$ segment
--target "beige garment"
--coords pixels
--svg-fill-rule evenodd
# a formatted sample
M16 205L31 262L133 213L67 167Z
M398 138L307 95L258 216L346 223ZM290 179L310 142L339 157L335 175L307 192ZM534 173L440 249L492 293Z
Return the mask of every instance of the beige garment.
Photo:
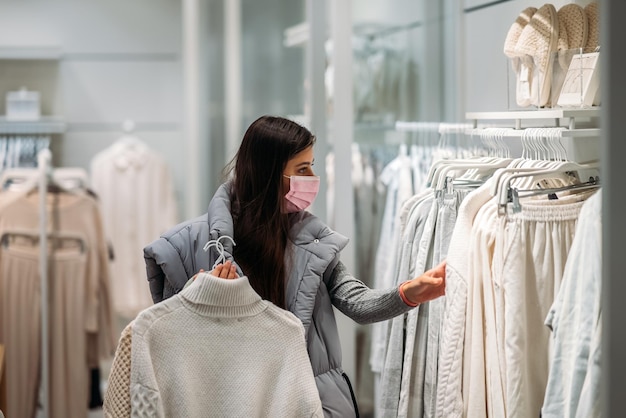
M111 371L107 383L107 388L104 396L103 411L106 418L119 418L130 417L131 413L130 390L131 357L132 337L132 322L126 326L122 332L111 368Z
M85 290L83 297L85 299L84 326L86 331L98 336L92 340L98 345L92 349L97 351L98 358L108 358L113 355L116 346L110 286L108 250L104 234L100 209L93 197L81 192L74 193L47 193L48 210L47 215L48 234L64 237L76 237L83 241L86 253ZM26 194L19 192L20 197L12 199L0 208L0 234L10 231L29 231L34 234L39 235L39 196L37 191ZM0 203L5 200L0 197ZM63 242L70 241L63 238Z
M49 321L49 358L48 362L50 399L49 410L52 417L77 417L86 416L90 374L88 363L76 361L86 355L86 334L83 325L84 301L84 284L82 279L86 265L86 256L77 248L55 250L49 259L48 293L49 297L48 317ZM25 247L13 244L7 248L2 247L0 258L3 315L0 337L7 346L7 360L8 400L7 415L33 417L37 394L41 351L41 319L39 261L39 251L37 247Z
M29 253L15 252L0 245L0 342L6 346L5 361L5 373L4 378L11 383L6 385L6 396L7 404L0 406L6 413L8 417L21 417L30 418L34 417L37 398L38 380L40 353L40 305L37 257L37 251L32 249Z
M111 241L114 252L114 259L111 263L112 288L115 311L129 318L135 317L139 312L153 304L146 276L143 248L166 231L178 223L177 206L173 188L173 182L167 165L161 157L139 140L132 144L119 141L102 151L93 158L91 164L91 184L99 199L107 238Z
M50 330L51 395L54 399L50 407L64 411L51 416L80 416L73 405L87 413L89 381L89 368L97 365L99 359L111 356L115 348L115 341L108 279L108 256L97 205L88 195L59 193L48 195L48 226L50 235L66 237L47 240L52 256L48 259L50 305L48 315L51 321ZM23 377L28 380L25 385L35 382L38 375L40 342L39 248L38 243L39 205L37 192L15 196L0 208L0 235L11 234L8 248L3 247L0 276L0 282L5 284L0 291L6 301L1 302L4 333L0 341L7 344L7 360L19 376L15 384L19 388L19 379ZM11 361L13 355L30 359L23 363ZM8 408L7 415L30 417L29 413L14 415ZM21 396L30 396L33 392L26 388ZM34 408L36 399L23 403ZM20 338L6 337L6 333L20 335ZM31 239L16 235L17 230L25 236L30 235ZM18 314L22 315L24 323L15 319ZM17 404L9 393L7 399ZM14 294L22 295L21 301ZM4 195L0 201L6 202Z
M5 409L6 409L7 400L6 399L6 381L5 372L6 368L2 367L2 372L0 372L0 410ZM4 357L5 359L4 352L5 350L4 345L0 345L2 353L2 360L1 360L3 367L4 365Z

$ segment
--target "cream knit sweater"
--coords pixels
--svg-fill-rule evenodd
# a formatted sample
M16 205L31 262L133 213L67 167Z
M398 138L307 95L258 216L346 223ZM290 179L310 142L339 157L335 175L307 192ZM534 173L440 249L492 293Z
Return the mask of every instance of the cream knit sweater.
M105 414L109 417L127 416L129 397L131 417L322 417L323 413L309 358L307 354L303 326L294 315L260 298L251 287L246 277L230 280L220 279L205 273L199 275L193 284L176 295L141 312L132 323L132 340L127 330L120 342L111 373L115 378L110 384L105 395ZM122 377L130 370L130 379ZM131 350L126 349L131 339ZM131 387L124 391L126 383Z

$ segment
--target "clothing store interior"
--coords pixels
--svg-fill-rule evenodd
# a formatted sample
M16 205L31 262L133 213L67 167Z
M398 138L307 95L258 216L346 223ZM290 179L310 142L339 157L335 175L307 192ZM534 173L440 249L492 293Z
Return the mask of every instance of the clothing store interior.
M169 266L146 249L182 221L205 219L213 197L227 179L224 168L235 156L248 127L265 114L290 119L315 135L313 171L320 178L319 191L307 211L350 242L341 250L341 265L372 294L393 292L403 310L363 324L350 317L321 273L314 280L333 305L339 375L352 401L348 410L360 417L626 417L626 332L619 319L626 317L624 270L625 205L621 170L626 152L621 123L626 105L625 54L614 54L626 38L626 3L621 0L245 0L32 0L0 1L0 415L9 418L90 418L132 416L251 416L348 416L334 407L328 382L318 376L308 332L310 323L291 308L274 315L291 331L274 334L273 346L248 328L229 327L237 347L220 339L225 322L204 314L183 322L205 321L188 334L140 327L140 321L188 306L187 294L227 282L208 273L167 295L154 289L152 262L166 273ZM408 304L402 285L445 262L445 295L414 305ZM201 251L225 251L225 240L194 242ZM259 299L243 273L232 281ZM187 353L218 365L191 367ZM289 366L272 370L276 356ZM258 342L258 358L245 353ZM255 386L241 384L241 376L250 376Z

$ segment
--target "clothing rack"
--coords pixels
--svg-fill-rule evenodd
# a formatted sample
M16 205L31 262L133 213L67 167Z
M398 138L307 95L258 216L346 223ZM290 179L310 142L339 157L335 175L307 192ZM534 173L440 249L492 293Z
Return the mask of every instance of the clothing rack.
M395 127L396 131L406 133L410 135L416 134L418 144L425 142L428 144L436 145L440 149L470 149L474 152L477 151L476 145L470 140L474 139L467 133L471 129L473 125L469 123L457 122L458 123L438 122L408 121L395 121ZM452 158L451 154L444 158ZM480 149L484 145L479 145Z
M37 369L27 369L39 374L37 381L18 380L10 389L14 395L29 392L22 401L16 396L7 396L9 409L32 411L39 418L59 416L81 416L83 409L87 413L88 401L97 399L89 391L89 371L98 366L93 362L111 354L115 346L113 321L108 284L108 267L105 260L108 250L103 234L92 233L91 225L98 225L93 230L102 231L97 203L87 184L87 172L81 168L53 168L51 150L45 149L37 154L37 168L17 168L6 170L0 174L0 181L7 194L7 212L3 214L2 234L0 244L8 250L13 244L18 252L30 247L28 259L29 265L24 277L32 291L27 294L29 298L36 297L34 291L40 294L34 306L42 311L27 324L36 333L32 338L40 338L40 342L11 339L20 350L13 350L16 362L10 364L13 377L21 376L25 366L36 361ZM84 294L86 299L71 299L76 295L74 285L83 285L75 280L83 276L73 268L77 263L97 264L93 274L86 270L84 279L100 281L97 293ZM66 200L79 204L72 207L84 209L85 216L73 217L62 209ZM29 308L13 299L8 299L21 315L28 315ZM81 321L65 307L84 309L86 321ZM97 353L98 357L67 355L67 349L73 347L81 350L74 353ZM76 388L74 399L66 398L62 395L69 388ZM67 375L64 371L74 366L85 371ZM22 350L33 343L38 344L37 353ZM19 328L11 327L9 331L15 336ZM22 215L24 205L33 207ZM89 341L90 335L96 336L98 340ZM91 295L96 298L93 303L89 303Z
M365 37L370 40L375 40L373 39L389 36L401 32L407 31L416 28L420 27L424 24L421 20L419 21L414 21L407 24L399 25L381 29L375 32L363 33L361 36Z
M399 131L416 132L436 132L440 134L458 134L465 133L468 129L472 128L472 124L466 123L457 123L435 122L407 121L396 121L395 125L395 129Z
M559 140L563 138L590 140L599 140L601 132L599 126L600 107L591 107L587 108L559 108L517 111L477 112L466 112L466 117L470 122L472 129L468 129L466 133L470 136L480 136L481 131L486 133L495 125L487 125L496 121L501 124L503 120L506 125L498 125L498 128L508 127L508 129L501 129L497 137L501 139L505 138L520 139L522 143L529 138L528 130L534 129L536 136L540 136L541 127L547 127L546 135L551 138ZM598 159L598 155L586 156L582 158L578 157L577 161L590 161ZM528 125L523 128L522 123ZM480 121L482 126L478 125Z
M499 199L499 210L503 211L507 203L513 203L513 210L518 212L521 208L519 197L531 195L538 193L554 193L575 188L581 190L598 188L601 182L597 174L597 156L586 155L582 160L587 162L578 164L568 158L567 151L561 142L561 138L588 138L596 141L600 136L600 129L598 123L600 112L599 106L590 108L558 108L527 111L483 112L467 112L465 117L471 121L472 129L468 129L466 133L471 136L480 136L484 139L492 140L495 146L504 145L498 141L504 138L512 138L520 140L525 149L521 158L536 158L560 161L566 167L570 167L572 172L581 171L586 177L589 171L594 174L588 182L560 187L545 188L540 191L532 190L519 190L510 184L511 178L522 177L526 174L516 174L510 177L497 195ZM478 121L506 120L513 122L514 127L500 128L478 127ZM521 127L523 122L535 121L551 127L546 128L538 127ZM532 172L532 168L526 170L528 175ZM563 167L555 170L566 172Z
M395 121L395 129L399 131L416 132L438 132L441 124L440 122L404 121Z
M48 309L48 279L47 275L48 267L47 259L48 255L47 242L47 190L49 177L51 173L51 160L52 156L49 149L42 149L38 155L39 181L39 206L40 258L39 262L41 287L40 291L41 297L41 357L41 378L40 382L41 386L41 418L49 418L49 363L48 340L49 334L47 317Z

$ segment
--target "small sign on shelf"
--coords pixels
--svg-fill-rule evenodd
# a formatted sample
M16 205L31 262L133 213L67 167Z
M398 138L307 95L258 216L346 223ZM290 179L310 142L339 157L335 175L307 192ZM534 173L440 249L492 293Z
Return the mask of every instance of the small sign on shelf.
M591 53L580 53L573 56L564 79L557 104L563 107L574 107L598 105L600 81L599 76L599 52L593 52Z

